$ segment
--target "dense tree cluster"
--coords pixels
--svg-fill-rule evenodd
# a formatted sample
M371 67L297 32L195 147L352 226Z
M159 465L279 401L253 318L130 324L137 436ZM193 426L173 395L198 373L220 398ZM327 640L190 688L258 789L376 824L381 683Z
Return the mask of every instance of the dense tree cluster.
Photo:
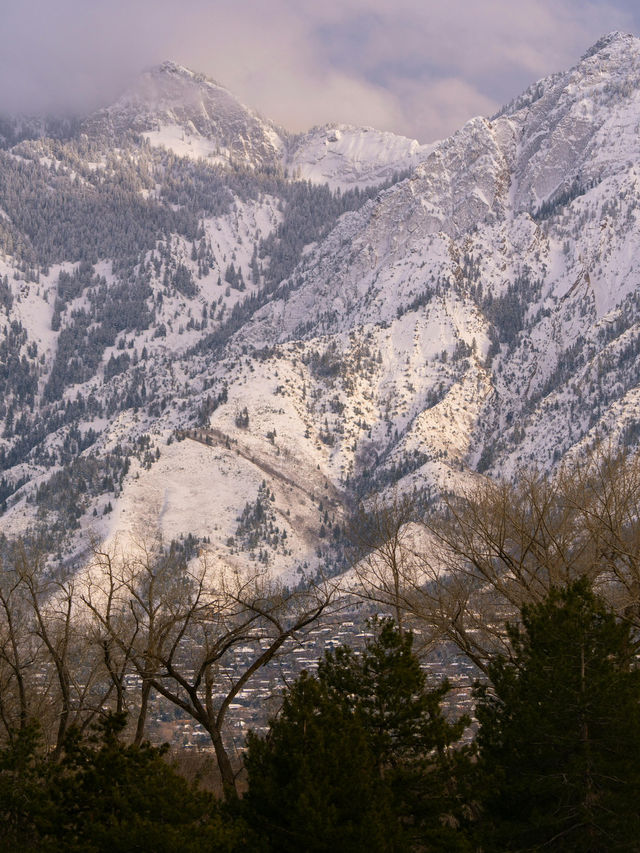
M124 168L119 164L117 172L98 170L84 174L82 180L73 177L75 170L45 166L35 159L18 159L0 151L0 194L11 223L28 242L23 253L30 262L44 266L65 261L85 260L94 262L100 258L136 258L143 252L152 249L158 239L169 233L181 233L193 239L197 229L197 219L182 208L175 210L152 199L145 199L139 192L139 182L126 185ZM11 253L16 254L17 245Z
M378 626L377 635L359 656L346 646L325 654L315 678L305 673L287 692L281 714L272 722L268 737L249 736L247 758L249 789L244 801L250 823L256 826L265 850L326 850L335 848L352 851L405 850L437 838L438 849L456 849L455 833L446 827L457 822L452 812L458 810L454 767L466 757L465 751L453 752L450 746L459 740L468 721L465 717L451 723L442 714L441 703L450 686L445 682L436 689L427 689L425 676L412 650L412 636L401 632L388 620Z
M517 850L593 851L636 850L640 847L640 818L637 805L640 794L640 671L637 658L638 645L628 622L620 621L592 591L585 577L564 588L553 588L543 601L522 607L522 627L508 626L513 653L492 658L488 670L490 684L477 689L479 776L485 782L479 795L486 823L481 827L488 849Z
M244 834L241 822L225 819L220 804L212 795L186 780L165 758L166 749L143 744L138 747L128 746L119 738L125 723L124 714L108 714L95 725L89 737L82 738L77 729L69 730L62 752L55 757L43 749L38 725L33 723L21 730L10 744L0 750L0 819L3 829L0 850L57 853L76 851L80 853L125 853L136 850L152 850L158 853L210 853L214 851L230 853L238 849Z
M285 530L279 527L274 507L275 496L264 480L259 487L255 501L247 502L238 519L238 524L232 542L255 557L256 551L260 562L267 564L271 561L267 547L273 551L281 550L287 555L286 543L287 535Z
M27 333L19 320L13 320L7 327L3 336L0 340L0 403L0 417L5 416L5 433L11 436L14 423L14 410L24 406L33 407L38 385L39 368L36 359L37 354L37 344L28 342Z
M39 485L33 498L39 509L40 516L45 519L50 513L56 520L50 520L49 530L52 535L58 530L61 535L80 526L78 520L86 510L90 499L100 494L109 493L118 493L129 468L131 457L120 448L108 453L75 455L73 459ZM77 446L82 449L83 439Z
M56 354L43 395L43 400L47 402L60 399L69 386L85 382L93 377L101 364L105 348L115 346L117 336L122 332L139 332L148 328L154 317L149 301L152 294L149 271L142 273L134 279L117 283L109 287L104 279L94 275L92 265L84 263L71 274L60 272L58 292L69 298L85 291L89 307L73 309L64 326L60 329L60 313L65 310L66 303L60 295L56 301L52 322L53 329L59 329ZM110 374L109 378L121 371Z

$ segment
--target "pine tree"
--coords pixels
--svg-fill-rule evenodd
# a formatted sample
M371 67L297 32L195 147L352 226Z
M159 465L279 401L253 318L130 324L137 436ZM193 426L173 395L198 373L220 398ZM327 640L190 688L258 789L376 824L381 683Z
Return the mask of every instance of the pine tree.
M466 848L465 842L456 830L459 825L462 797L460 782L467 765L467 751L453 748L470 722L466 716L451 722L443 712L442 704L451 688L447 679L435 688L428 688L426 675L413 651L413 634L401 630L391 619L380 622L377 636L367 644L361 656L344 646L327 653L319 665L319 678L326 682L334 696L342 699L363 722L379 776L384 779L391 797L393 814L402 830L404 850L427 841L430 850L453 851Z
M254 734L249 735L246 763L250 786L243 803L249 820L265 850L292 853L303 850L313 853L332 849L352 853L367 850L372 853L396 849L388 844L385 830L389 816L385 790L375 772L375 764L361 720L350 713L343 704L335 702L325 684L304 672L287 693L280 716L272 721L269 736L263 739Z
M447 682L434 690L427 690L425 674L412 650L412 634L400 632L391 621L384 621L361 655L345 646L324 655L316 678L304 673L286 693L282 713L272 723L266 739L250 734L246 761L250 787L245 799L249 820L260 836L269 838L268 850L406 851L416 849L451 851L467 849L463 838L457 830L456 756L449 748L459 738L468 721L447 722L440 705L449 688Z
M78 853L126 853L137 850L150 850L167 853L231 853L244 835L244 827L233 820L211 794L190 783L177 772L165 758L166 747L154 747L144 742L140 747L123 745L119 737L124 721L124 714L106 715L91 739L83 740L77 730L70 729L59 758L44 750L38 726L31 723L17 733L13 743L0 750L0 851L34 851L52 853L71 851Z
M511 658L496 657L489 666L490 685L478 689L480 795L484 805L487 828L483 850L607 851L640 849L640 673L628 625L618 621L591 589L585 578L564 589L554 589L543 602L522 609L522 628L508 626L513 649Z

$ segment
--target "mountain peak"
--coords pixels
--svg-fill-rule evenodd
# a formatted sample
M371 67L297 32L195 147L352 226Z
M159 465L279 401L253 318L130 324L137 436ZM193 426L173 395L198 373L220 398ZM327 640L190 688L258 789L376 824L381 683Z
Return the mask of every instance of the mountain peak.
M640 41L637 37L630 33L626 33L619 31L612 31L601 38L593 45L588 49L582 57L583 61L613 46L618 46L628 48L633 43L639 46Z
M87 132L115 137L131 131L142 135L153 145L169 148L180 156L209 159L213 162L239 162L251 167L272 166L279 162L283 133L270 122L263 120L252 110L244 105L228 90L203 74L195 72L173 61L167 60L144 71L115 103L94 115L86 123Z
M150 70L152 71L156 70L162 73L166 73L185 74L193 76L194 72L190 69L172 60L166 60L154 66L152 66Z
M149 77L158 80L172 78L186 85L192 85L220 90L235 98L228 88L224 86L204 73L195 71L172 60L166 60L158 64L150 67L143 71L138 79L138 85L141 80Z
M268 565L295 573L333 565L328 541L339 543L351 502L366 490L425 489L425 497L467 488L479 472L510 476L528 463L548 469L598 434L636 446L640 435L639 167L640 49L635 37L614 32L597 42L586 61L531 86L498 121L471 120L459 133L431 147L391 134L334 123L292 138L258 117L223 88L172 61L147 70L123 98L90 119L104 158L83 144L34 148L39 158L1 157L3 254L0 258L0 343L21 368L1 371L4 405L0 418L0 509L4 531L18 535L49 517L57 536L95 524L98 531L161 530L167 543L181 534L213 539L216 562L232 567ZM363 188L416 165L410 177L384 190L338 196L235 170L210 171L142 148L140 141L213 164L267 165L323 185ZM268 487L270 514L258 519Z
M252 114L230 91L202 73L196 72L171 60L167 60L159 64L146 69L137 77L115 104L136 102L142 104L145 109L154 111L170 107L181 106L204 100L219 99L228 102L232 102L240 109Z

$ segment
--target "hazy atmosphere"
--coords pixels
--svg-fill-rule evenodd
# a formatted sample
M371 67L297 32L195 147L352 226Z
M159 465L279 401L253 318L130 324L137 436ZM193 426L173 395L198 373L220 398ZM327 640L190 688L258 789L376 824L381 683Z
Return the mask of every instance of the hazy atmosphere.
M171 59L213 77L250 105L292 131L331 121L357 123L391 130L426 141L448 135L473 115L489 114L537 78L570 65L600 36L612 30L640 31L640 13L634 0L586 3L581 0L500 0L435 2L431 0L328 0L322 4L305 0L248 0L241 4L215 0L186 0L181 5L165 0L57 0L28 0L19 4L4 4L0 37L0 111L81 112L112 100L126 85L128 79L147 66Z

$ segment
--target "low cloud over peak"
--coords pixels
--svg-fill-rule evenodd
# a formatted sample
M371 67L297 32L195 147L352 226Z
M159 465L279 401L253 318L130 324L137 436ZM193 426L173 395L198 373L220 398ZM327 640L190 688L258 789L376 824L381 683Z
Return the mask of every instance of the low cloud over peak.
M82 0L26 0L4 10L0 42L0 112L84 113L115 99L135 74L168 58L213 77L249 105L290 130L302 130L316 124L332 121L370 125L426 140L447 136L472 115L490 113L534 80L570 64L606 31L640 29L640 14L629 0L584 3L579 0L521 0L488 0L482 4L453 0L445 4L431 0L329 0L322 4L284 0L248 0L240 5L223 0L187 0L179 7L167 0L98 0L89 4Z

